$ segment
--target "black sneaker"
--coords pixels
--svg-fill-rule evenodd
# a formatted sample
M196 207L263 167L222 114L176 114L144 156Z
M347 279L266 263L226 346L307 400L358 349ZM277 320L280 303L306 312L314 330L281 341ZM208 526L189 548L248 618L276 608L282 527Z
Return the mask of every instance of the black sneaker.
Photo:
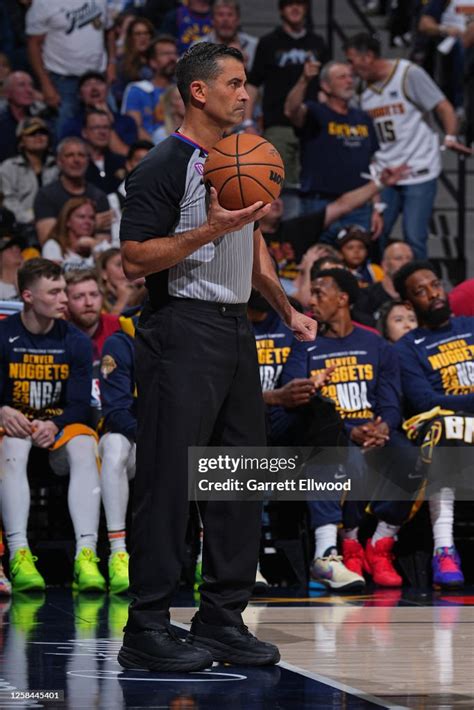
M147 669L152 671L181 672L199 671L211 666L213 661L210 653L200 648L191 646L180 639L171 627L167 627L162 630L147 630L136 633L125 632L123 644L118 655L118 661L123 668L130 669Z
M251 634L246 626L242 625L238 627L211 625L202 622L197 613L193 618L190 632L186 640L189 645L199 648L205 649L211 653L214 661L233 664L255 666L273 665L279 662L280 658L279 650L275 645L261 641Z

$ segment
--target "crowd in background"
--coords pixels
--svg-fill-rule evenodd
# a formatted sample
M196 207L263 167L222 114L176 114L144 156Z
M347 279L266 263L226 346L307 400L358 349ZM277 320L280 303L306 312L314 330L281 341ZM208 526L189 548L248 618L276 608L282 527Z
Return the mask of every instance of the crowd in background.
M180 127L185 107L174 82L178 58L196 42L220 42L241 50L248 74L247 114L235 131L262 134L278 148L285 162L286 179L283 192L260 225L286 291L300 309L312 313L321 324L320 357L329 361L331 338L349 360L358 347L366 347L376 386L368 395L360 417L348 425L349 404L343 405L335 391L333 366L319 368L302 353L277 315L254 293L248 313L255 329L263 391L269 414L269 442L299 444L298 435L310 430L307 407L317 392L337 403L333 414L343 422L349 448L383 446L398 435L405 418L420 413L406 388L414 373L396 363L387 374L377 358L397 359L390 345L417 328L448 323L430 320L431 303L421 303L413 281L423 273L436 309L447 308L445 292L427 259L429 227L441 165L440 148L467 153L473 136L474 6L457 14L457 1L413 3L370 0L361 4L366 12L387 14L391 46L410 49L412 62L386 59L378 39L362 33L345 42L345 60L333 61L323 38L314 31L305 0L278 0L280 24L259 39L246 32L236 0L189 0L185 3L129 0L86 0L65 11L57 0L7 0L0 10L0 174L0 300L24 304L24 320L5 326L1 338L3 464L9 439L27 440L22 467L9 471L1 489L3 523L14 588L26 590L45 588L26 539L28 504L15 516L19 487L29 501L26 466L31 446L68 451L71 478L69 502L77 543L74 579L80 590L106 590L106 582L97 568L96 547L100 500L92 495L100 476L86 443L100 435L101 485L110 545L109 580L111 591L121 593L129 587L125 524L129 479L133 477L136 432L133 338L137 315L147 296L144 280L128 282L121 266L119 231L128 175L145 155ZM363 550L357 540L358 515L347 520L311 510L316 546L312 581L336 589L327 579L340 575L340 588L363 586L363 566L381 586L398 586L403 582L393 566L392 542L409 513L374 511L378 521L373 541ZM43 332L33 325L47 322L61 342L80 330L77 342L62 364L82 389L82 406L69 419L48 410L45 386L35 408L21 368L31 362L14 356L12 344L23 326L30 332L30 352L39 352ZM453 502L441 498L429 502L438 557L434 576L442 586L460 585L463 579L452 536ZM467 280L450 291L451 311L457 316L473 316L474 280ZM466 371L456 396L467 398L444 408L473 413L472 333ZM72 384L54 401L64 412L71 407ZM42 288L49 280L59 284L47 309ZM342 521L346 532L340 558L334 530ZM391 237L398 214L402 215L404 241ZM57 334L55 320L65 318L75 327ZM379 96L393 82L382 106L371 86ZM0 591L9 592L9 581L2 577ZM412 147L413 135L420 146L421 158ZM433 395L430 408L444 404ZM427 113L440 125L426 122ZM389 179L398 168L398 181Z

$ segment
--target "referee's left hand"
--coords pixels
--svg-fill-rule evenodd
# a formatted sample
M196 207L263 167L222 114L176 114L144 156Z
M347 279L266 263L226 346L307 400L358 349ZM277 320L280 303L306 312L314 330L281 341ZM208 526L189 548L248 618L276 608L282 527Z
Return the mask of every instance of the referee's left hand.
M317 331L317 322L311 318L293 309L291 311L289 326L298 341L311 341L315 340Z

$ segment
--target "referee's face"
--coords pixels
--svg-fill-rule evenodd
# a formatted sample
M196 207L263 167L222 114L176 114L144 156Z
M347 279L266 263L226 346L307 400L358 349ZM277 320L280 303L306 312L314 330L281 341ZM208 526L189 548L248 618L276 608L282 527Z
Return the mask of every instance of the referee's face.
M205 86L205 98L204 111L212 121L216 123L223 129L229 128L242 122L245 111L245 105L249 98L245 88L246 78L244 66L241 62L231 57L218 60L221 70L219 75Z

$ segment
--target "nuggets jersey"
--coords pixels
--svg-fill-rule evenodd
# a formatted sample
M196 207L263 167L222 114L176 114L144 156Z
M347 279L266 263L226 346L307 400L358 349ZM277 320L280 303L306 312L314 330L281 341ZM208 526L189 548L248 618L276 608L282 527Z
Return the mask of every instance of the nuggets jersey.
M463 32L467 29L467 24L474 21L474 0L451 0L451 1L441 17L441 24L450 27L457 27Z
M407 59L394 61L392 73L381 86L369 85L364 89L360 97L361 108L369 113L374 122L381 150L376 153L376 161L382 167L395 166L405 163L410 167L410 174L398 184L415 184L437 178L441 170L441 164L438 135L431 127L423 110L410 100L406 91L407 75L412 65Z

